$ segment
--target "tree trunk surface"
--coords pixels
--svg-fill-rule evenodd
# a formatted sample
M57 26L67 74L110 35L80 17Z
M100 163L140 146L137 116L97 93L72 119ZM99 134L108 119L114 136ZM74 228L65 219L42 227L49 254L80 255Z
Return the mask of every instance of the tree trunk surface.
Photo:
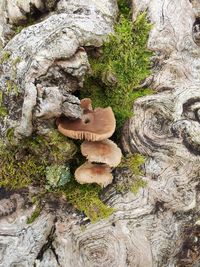
M103 197L107 204L116 210L108 219L92 224L87 222L82 215L66 205L64 200L58 203L45 203L41 213L32 224L25 223L36 207L29 204L28 191L38 190L33 188L11 192L0 189L0 267L24 267L28 266L45 267L165 267L200 267L200 188L199 184L200 164L200 14L200 2L196 0L132 0L133 21L138 13L145 10L152 26L147 47L155 53L152 59L152 76L147 79L148 85L156 91L153 95L142 97L135 101L133 108L133 117L125 124L122 140L123 151L127 153L140 153L147 158L144 166L145 174L143 179L147 181L147 187L142 189L135 195L129 192L124 195L117 193L111 185L105 191ZM76 0L60 0L53 9L40 1L9 1L0 0L0 41L5 51L12 53L7 61L2 63L0 86L4 92L6 82L9 78L18 88L6 100L6 106L11 112L0 123L0 134L3 139L8 128L15 127L16 137L30 136L33 131L43 134L52 128L54 117L66 112L70 116L76 118L80 117L79 100L70 94L82 86L85 74L90 71L86 47L100 47L107 35L113 31L113 26L117 13L117 6L115 0ZM40 11L45 9L47 14L33 25L27 27L13 37L10 25L26 18L30 11L30 5ZM117 179L123 179L123 172L117 174ZM20 62L16 63L18 57Z

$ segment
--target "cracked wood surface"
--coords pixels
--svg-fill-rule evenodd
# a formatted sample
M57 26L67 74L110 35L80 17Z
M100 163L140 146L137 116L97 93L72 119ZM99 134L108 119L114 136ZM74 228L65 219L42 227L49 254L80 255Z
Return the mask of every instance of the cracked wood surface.
M133 110L134 115L124 128L122 143L125 152L139 152L147 157L144 168L147 187L141 190L135 195L129 192L124 195L118 194L112 186L107 188L104 197L108 205L112 206L117 211L107 220L103 220L93 224L88 223L80 214L59 206L54 212L49 208L47 202L40 216L30 225L26 225L26 220L30 215L35 207L27 205L24 196L18 192L4 196L0 201L0 267L20 266L55 267L59 266L66 267L115 267L200 267L199 214L200 192L199 181L200 145L199 132L200 82L199 67L200 47L198 46L199 30L198 18L200 7L199 1L179 0L134 0L132 4L134 21L138 12L146 10L149 19L153 25L149 38L148 46L154 53L152 68L153 72L151 87L155 89L155 94L138 99L134 104ZM100 20L105 19L106 30L102 32L103 36L112 30L108 3L104 0L87 3L82 1L70 2L70 10L74 10L84 4L83 10L92 3L96 4L96 8L103 16L88 17L83 11L83 20L74 16L69 19L70 23L75 23L79 30L78 38L72 39L72 46L67 46L65 51L70 55L81 45L95 36L95 40L101 40L101 34L93 32L86 33L82 23L86 20L86 24L98 25ZM50 46L43 44L45 49L37 51L36 47L33 61L28 65L26 60L21 67L17 79L26 70L26 80L34 86L32 78L37 78L44 87L50 87L47 69L52 67L52 63L56 58L62 58L62 54L48 56L54 44ZM54 14L40 24L28 27L10 41L6 46L15 54L21 53L16 44L22 43L24 36L37 40L40 36L36 30L47 24L53 27L55 15L59 19L58 26L65 14L58 15ZM45 70L39 68L35 71L32 64L38 58L48 66ZM28 43L21 44L24 59L30 51ZM67 8L65 1L60 1L61 11L71 14ZM57 40L61 45L65 37L65 33L59 33ZM123 178L123 171L116 178ZM114 1L108 1L110 5L114 5ZM9 62L4 67L10 69ZM41 29L45 34L45 27ZM18 121L15 117L10 119Z

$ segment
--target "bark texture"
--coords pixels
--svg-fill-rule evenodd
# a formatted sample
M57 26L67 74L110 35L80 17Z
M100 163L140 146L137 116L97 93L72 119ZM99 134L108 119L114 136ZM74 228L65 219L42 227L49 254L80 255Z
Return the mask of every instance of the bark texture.
M147 186L136 195L129 193L121 195L111 186L106 189L103 196L105 201L116 210L109 219L90 224L79 214L61 205L53 213L48 204L44 204L44 209L38 218L29 226L25 223L35 207L27 205L26 193L19 192L11 193L1 192L0 209L0 266L5 267L16 266L61 267L161 267L200 266L200 224L199 217L200 189L199 185L200 141L200 89L200 77L199 73L200 63L200 32L199 17L200 3L195 0L133 0L133 21L139 12L145 10L153 26L150 34L148 46L154 53L152 68L151 87L155 89L155 94L138 99L134 104L133 111L134 115L124 128L122 143L124 151L128 153L139 152L147 157L144 169ZM82 85L83 79L89 68L85 46L100 46L107 34L111 32L117 8L115 1L67 1L61 0L57 5L56 11L41 22L26 28L5 46L4 51L11 51L11 57L3 65L4 70L1 75L0 84L5 93L6 75L11 78L13 70L12 61L20 56L20 62L16 64L16 73L14 81L20 87L17 96L14 93L7 96L7 106L12 112L1 121L1 135L3 136L10 125L16 126L16 135L30 135L33 130L42 133L51 126L50 122L64 110L68 113L70 109L64 105L73 105L71 117L79 117L78 100L68 94ZM123 179L124 173L120 172L116 174L116 180ZM5 28L5 21L1 18L2 29ZM1 39L6 42L3 30ZM38 1L33 1L35 6Z

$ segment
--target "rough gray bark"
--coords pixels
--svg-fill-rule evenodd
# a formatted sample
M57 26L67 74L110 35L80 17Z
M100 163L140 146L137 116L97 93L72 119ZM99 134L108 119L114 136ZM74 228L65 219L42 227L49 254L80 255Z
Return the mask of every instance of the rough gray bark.
M180 0L133 0L133 20L139 12L147 9L148 17L153 24L148 46L154 53L151 86L157 93L137 100L134 105L134 115L124 128L122 143L125 152L139 152L148 157L145 164L145 179L148 185L145 189L141 189L137 195L130 193L123 195L116 193L112 186L106 190L104 197L107 204L117 209L110 218L94 224L87 223L82 216L62 205L53 213L47 204L38 218L30 225L26 225L26 219L35 207L23 205L28 202L22 193L3 195L0 204L1 219L0 224L0 267L13 266L62 267L113 267L161 267L200 266L199 217L199 205L200 201L199 186L200 141L199 112L200 89L199 58L200 54L199 41L199 15L200 5L198 1ZM20 94L25 93L23 108L20 101L17 109L21 109L25 116L16 115L16 105L10 96L10 107L14 116L6 117L1 125L2 137L10 125L17 125L17 134L30 135L33 129L41 132L45 131L32 122L42 116L45 123L52 103L55 104L53 118L63 109L63 99L69 88L77 89L89 67L86 53L82 47L88 45L100 46L107 33L112 31L113 20L116 14L114 1L79 1L59 1L57 9L59 14L50 15L47 19L24 30L6 45L5 49L12 52L11 59L3 64L9 77L12 70L11 61L18 56L23 60L17 65L16 80L20 89ZM41 89L49 91L50 97L37 104ZM56 88L52 81L57 74L62 83ZM123 179L123 173L118 173L115 179ZM4 78L2 74L0 83L4 90ZM60 68L64 69L65 75L60 78ZM66 76L68 77L67 88L63 88ZM73 88L73 76L76 82ZM67 100L67 103L75 103Z
M113 22L117 13L117 7L114 1L96 3L96 0L90 4L79 0L75 6L72 1L63 1L58 3L56 12L49 16L41 22L28 27L24 29L17 35L12 38L4 48L5 53L10 53L11 55L8 60L3 60L0 83L3 93L3 97L7 99L3 102L7 102L6 106L11 112L4 119L1 123L1 136L5 135L7 129L11 127L15 127L15 134L17 137L24 136L30 136L33 131L40 133L44 133L49 128L49 121L43 120L42 119L58 117L63 111L68 113L68 115L75 118L80 116L80 110L77 110L77 98L69 97L69 93L81 87L83 83L84 76L89 70L89 65L86 52L83 47L92 46L100 46L108 33L112 32ZM9 85L16 89L9 93ZM69 105L75 106L74 111L71 108L66 110ZM19 104L20 105L16 105L16 98ZM55 88L56 84L59 87ZM51 115L48 111L51 110Z

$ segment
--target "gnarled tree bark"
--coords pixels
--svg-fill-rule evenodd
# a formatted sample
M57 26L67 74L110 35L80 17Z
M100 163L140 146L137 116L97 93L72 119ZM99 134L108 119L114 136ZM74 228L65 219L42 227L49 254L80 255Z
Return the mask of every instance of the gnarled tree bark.
M93 224L88 223L80 214L61 204L54 212L45 202L41 215L29 226L25 223L35 207L27 204L26 192L1 192L0 207L0 266L75 267L115 267L161 267L200 266L199 216L200 190L199 184L200 140L199 112L200 104L200 77L199 73L200 41L200 3L195 0L133 0L132 7L134 21L139 11L147 10L147 15L153 26L149 38L148 46L154 53L152 68L151 87L155 90L155 94L138 99L134 104L133 111L134 115L124 128L122 143L125 153L139 152L147 157L144 168L147 187L141 190L135 195L129 192L124 195L118 194L112 186L107 189L104 195L105 202L116 210L110 218ZM6 130L11 126L15 126L15 136L29 136L33 130L42 133L51 128L52 120L65 110L73 117L79 117L78 100L69 94L81 86L85 75L89 70L89 65L84 47L101 45L107 34L113 31L112 27L117 11L115 0L103 1L68 1L60 0L53 14L49 13L44 20L26 28L8 42L3 50L11 53L9 60L3 63L0 84L3 91L7 90L5 85L8 78L18 85L18 92L8 96L6 108L13 111L1 121L1 137L5 136ZM0 32L3 45L7 42L5 33L10 26L6 23L6 16L12 23L16 17L7 10L6 1L1 4ZM42 8L42 1L29 1L39 9L38 5ZM19 56L19 61L14 67L15 74L13 78L13 63ZM25 7L21 7L23 20L26 16ZM123 172L120 172L115 179L123 179ZM16 21L21 16L17 13Z

